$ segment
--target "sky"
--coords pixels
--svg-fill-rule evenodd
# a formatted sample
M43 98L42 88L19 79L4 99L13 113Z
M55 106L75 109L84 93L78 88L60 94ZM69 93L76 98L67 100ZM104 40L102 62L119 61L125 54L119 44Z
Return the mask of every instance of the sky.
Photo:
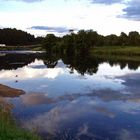
M15 28L23 30L35 35L36 36L44 36L49 33L53 33L56 35L61 36L68 33L71 28L76 32L79 30L84 29L86 30L91 29L98 32L100 34L104 35L115 34L119 35L122 31L123 32L127 33L131 31L136 31L140 32L140 0L0 0L0 28Z

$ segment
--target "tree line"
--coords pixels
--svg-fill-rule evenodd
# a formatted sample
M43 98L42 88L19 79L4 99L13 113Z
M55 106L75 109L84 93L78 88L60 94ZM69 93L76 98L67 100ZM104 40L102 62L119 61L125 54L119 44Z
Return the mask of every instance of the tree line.
M58 52L70 54L75 52L78 53L88 52L91 48L105 46L140 46L140 34L136 31L131 31L127 36L127 34L123 32L118 36L114 34L109 35L105 36L99 34L95 31L91 30L81 30L77 32L79 33L75 33L71 31L70 32L70 33L65 35L62 37L58 37L53 34L47 34L46 37L35 37L35 36L23 31L15 29L7 28L3 29L0 29L0 44L13 45L24 45L41 44L42 42L43 47L49 52Z
M7 28L3 29L0 29L0 44L11 45L29 45L41 43L42 39L42 37L39 37L35 38L35 36L23 31L15 29Z
M70 32L69 34L65 35L62 37L57 37L53 34L47 34L43 41L43 45L46 50L50 53L51 52L56 52L65 53L68 55L70 55L74 53L83 54L85 54L89 52L91 48L97 47L108 46L140 46L140 34L136 31L131 31L127 36L127 34L123 32L118 36L114 34L109 35L105 36L99 34L95 31L91 30L81 30L76 33Z

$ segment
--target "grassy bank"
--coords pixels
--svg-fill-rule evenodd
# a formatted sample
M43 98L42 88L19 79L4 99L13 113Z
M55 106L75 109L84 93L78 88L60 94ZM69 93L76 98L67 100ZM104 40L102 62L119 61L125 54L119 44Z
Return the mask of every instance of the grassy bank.
M18 127L12 115L12 110L14 106L6 100L6 97L17 97L25 93L23 90L12 88L5 85L1 85L0 83L0 140L40 140L40 138L36 135L34 135L34 134L23 129Z
M96 47L91 50L91 54L94 55L112 55L127 56L140 56L140 47L122 47L116 46L118 47Z
M92 55L97 58L102 59L105 61L110 61L108 60L114 61L118 61L131 62L136 62L140 63L140 56L134 56L132 57L128 56L124 55L126 56L116 55L108 55L104 54L100 55L101 54L94 54L96 55Z
M3 98L0 98L0 140L41 140L41 138L40 138L36 135L35 135L32 133L18 127L17 126L15 122L12 117L11 110L13 106L10 104L5 102Z

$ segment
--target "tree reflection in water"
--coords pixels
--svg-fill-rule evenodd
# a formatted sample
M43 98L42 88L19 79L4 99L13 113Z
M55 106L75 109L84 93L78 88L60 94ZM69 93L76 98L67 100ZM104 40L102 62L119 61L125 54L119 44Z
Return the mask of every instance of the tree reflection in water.
M111 65L109 66L118 65L116 64L120 65L120 69L124 69L127 65L130 70L136 70L140 66L140 62L138 58L136 60L132 59L127 59L127 57L123 57L105 56L99 56L81 55L73 55L69 56L65 55L60 56L57 54L36 54L37 53L31 54L20 54L16 53L18 54L8 54L4 56L0 56L1 63L0 68L0 70L10 70L20 68L29 64L35 61L35 59L42 60L43 60L44 64L49 68L55 68L55 67L60 59L61 59L66 66L72 71L69 72L73 73L74 69L75 70L82 75L87 74L91 75L97 72L98 70L99 65L105 62L109 63Z

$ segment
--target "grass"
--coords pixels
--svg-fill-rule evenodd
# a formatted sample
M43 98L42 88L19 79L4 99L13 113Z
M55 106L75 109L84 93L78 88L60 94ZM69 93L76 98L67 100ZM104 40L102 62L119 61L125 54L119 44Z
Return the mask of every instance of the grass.
M116 46L118 47L96 47L91 50L91 54L100 55L112 55L127 56L140 56L140 47L122 47Z
M95 55L91 55L93 56L100 59L100 58L105 60L118 61L122 61L122 60L126 62L140 62L140 56L137 56L133 55L132 57L125 55L116 55L102 54L93 54Z
M0 105L0 140L41 140L41 138L40 137L36 135L31 132L29 132L23 129L18 127L12 117L11 111L12 107L12 105L6 103L1 101L2 103Z

